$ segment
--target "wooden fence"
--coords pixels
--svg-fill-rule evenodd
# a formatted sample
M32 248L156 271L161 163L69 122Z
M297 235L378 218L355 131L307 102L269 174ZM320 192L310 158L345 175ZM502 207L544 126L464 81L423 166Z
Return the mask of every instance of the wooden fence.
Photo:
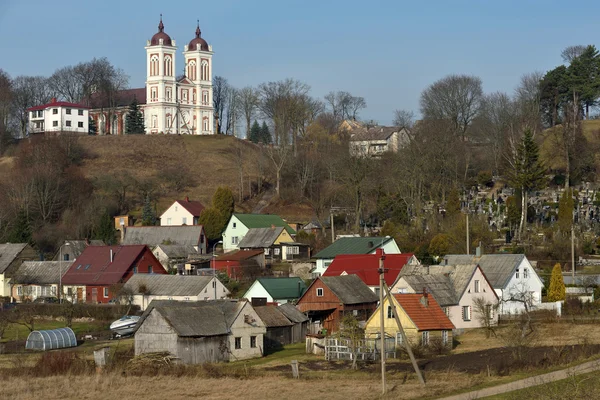
M327 338L325 344L325 356L326 360L353 360L355 354L356 355L356 359L365 361L368 360L375 361L380 359L381 350L380 349L380 339L369 339L359 340L355 342L356 348L353 352L352 342L350 339L338 338ZM385 338L385 350L386 358L396 358L396 344L394 338Z

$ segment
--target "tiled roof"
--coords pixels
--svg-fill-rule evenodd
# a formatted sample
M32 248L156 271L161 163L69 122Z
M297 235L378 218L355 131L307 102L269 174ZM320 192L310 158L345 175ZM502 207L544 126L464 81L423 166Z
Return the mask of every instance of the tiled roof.
M296 299L302 296L306 289L307 288L305 283L300 277L283 277L279 278L275 277L268 277L266 278L258 278L257 280L270 295L275 300L285 300Z
M338 255L328 267L323 276L338 276L344 273L358 275L367 285L372 286L379 285L379 274L378 272L380 255L376 254L366 254L362 255ZM401 254L385 254L384 267L385 271L384 276L386 283L390 286L394 283L400 272L403 268L413 256L411 252Z
M27 245L26 243L8 243L4 244L0 244L0 274L5 273L7 269L11 264L19 255L23 251Z
M255 306L254 308L256 312L267 328L272 327L283 327L292 326L293 324L278 308L277 306L271 305L264 306Z
M133 264L147 247L144 245L122 245L120 246L88 246L71 266L62 279L62 283L70 285L108 285L118 283ZM111 263L110 259L110 253L112 249L114 259ZM147 252L153 257L152 252Z
M285 227L269 227L267 228L250 228L249 230L240 242L238 246L240 248L259 248L263 249L272 246L273 244L281 234L284 228Z
M61 272L64 274L70 267L73 261L65 261L61 262L57 261L24 261L18 269L16 270L11 279L12 283L35 285L42 285L57 284L60 280Z
M201 244L200 239L203 229L202 225L191 225L187 226L152 226L126 227L123 244L142 244L154 247L163 244L169 244L189 246L198 246Z
M420 301L424 294L394 294L395 298L408 316L416 326L419 331L436 330L450 330L455 327L432 296L427 296L427 307Z
M320 259L330 259L342 254L368 254L390 241L395 239L389 237L341 237L329 246L316 254L313 258Z
M135 274L127 281L124 287L132 291L130 293L139 294L139 285L144 285L150 295L168 296L198 296L206 287L214 277L208 276L186 275L152 274Z
M366 303L373 303L379 300L377 295L356 275L346 275L342 276L322 276L316 279L321 280L338 298L342 303L348 305Z
M186 198L187 199L181 200L177 200L176 202L178 203L183 207L191 214L195 217L198 217L205 207L204 206L200 201L196 201L190 200Z
M67 102L61 101L53 101L53 102L42 105L31 107L26 110L27 111L31 111L44 110L48 108L57 107L65 107L77 109L86 109L90 108L86 106L85 105Z
M230 252L226 253L216 258L216 261L243 261L263 254L264 250L237 250Z
M235 213L234 216L242 223L248 228L270 228L271 226L280 227L284 227L288 233L292 235L296 233L282 218L277 215L267 214L243 214Z
M114 94L113 100L115 103L116 107L120 107L129 106L135 98L139 104L142 105L146 104L146 87L142 88L138 88L121 90ZM110 107L111 105L107 97L102 93L98 92L93 94L90 99L90 108L103 108Z

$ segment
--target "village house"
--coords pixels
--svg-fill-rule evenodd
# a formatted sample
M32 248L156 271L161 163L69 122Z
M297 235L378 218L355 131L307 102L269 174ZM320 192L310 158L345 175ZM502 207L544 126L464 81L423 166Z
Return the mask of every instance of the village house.
M376 250L382 248L386 255L393 254L400 254L401 252L395 240L389 236L384 237L342 237L338 239L330 245L313 256L316 261L316 267L313 272L314 277L323 275L336 256L340 255L375 254Z
M498 298L493 288L478 264L466 264L468 265L438 266L416 266L412 268L406 268L391 287L391 293L423 293L423 289L431 295L442 308L453 324L456 329L477 328L498 324L498 315L496 311L498 304Z
M215 277L209 276L192 276L161 274L135 274L125 283L120 295L120 303L129 302L138 306L143 311L150 302L154 300L166 300L189 301L224 299L228 297L230 293L228 289Z
M265 325L249 302L233 300L223 300L188 302L161 300L153 300L140 319L134 339L135 355L157 352L168 352L184 364L195 364L242 360L263 356Z
M73 261L24 261L12 276L10 283L12 287L12 296L17 302L34 301L39 297L57 297L61 275L66 272Z
M225 273L231 278L239 280L240 279L249 279L256 275L260 275L264 269L266 264L263 250L258 249L256 250L237 250L223 254L213 259L211 263L211 268Z
M107 303L118 297L118 285L126 283L129 278L136 274L166 274L166 271L147 246L143 245L122 245L120 246L88 246L67 271L62 278L63 290L66 299L73 302Z
M310 333L316 333L324 329L329 333L338 330L343 317L347 314L353 315L360 321L366 321L377 307L378 297L357 275L344 275L342 276L321 276L315 279L298 301L296 306L299 310L307 315L311 321Z
M197 225L200 214L205 208L202 202L190 200L188 196L183 200L176 200L160 217L160 225L163 226Z
M378 271L380 260L384 256L383 266L385 271L384 278L389 287L394 283L404 267L408 265L419 265L419 261L412 253L392 254L385 254L381 248L376 250L376 254L342 255L337 255L322 276L357 275L375 294L379 295L379 284L380 276Z
M298 310L293 304L289 303L285 303L278 306L278 310L285 315L287 319L293 323L291 335L292 339L291 343L297 343L304 342L306 338L308 331L309 320L307 316L303 313Z
M28 134L47 133L53 133L58 134L62 133L79 134L89 134L89 118L88 107L78 104L61 101L57 101L57 98L52 98L50 103L33 107L27 109L29 119L28 126Z
M195 248L199 254L206 254L208 245L202 225L190 225L186 226L151 226L129 227L125 229L125 234L121 244L127 245L142 244L154 248L157 246L165 244L170 245L191 246Z
M301 297L306 290L306 284L300 277L263 277L255 280L254 282L242 297L250 301L255 305L278 304L284 304L295 301Z
M201 254L197 251L197 246L161 244L153 248L153 253L165 268L169 271L177 269L178 264L186 263L187 261L200 258Z
M454 326L434 298L426 293L421 294L396 294L392 295L393 306L396 311L408 340L412 346L417 345L427 346L438 340L444 345L451 346ZM384 328L386 337L396 338L396 346L403 346L402 336L398 327L390 304L386 295L383 303L384 311ZM365 329L366 338L379 338L381 326L379 306L368 320Z
M250 228L243 239L239 242L238 247L243 250L248 249L259 249L263 250L267 263L272 264L281 261L289 261L306 259L310 259L310 246L306 244L294 242L294 240L284 227L277 227L273 226L269 228Z
M10 283L12 274L19 268L24 261L39 260L39 254L29 245L25 243L7 243L5 244L0 244L0 297L10 297L12 292Z
M446 255L441 264L446 265L471 264L477 263L496 292L500 302L499 309L499 314L511 314L524 312L526 304L530 309L540 306L542 299L543 282L524 254L487 254L482 256L472 255Z
M363 127L355 128L352 132L349 143L350 154L355 157L379 157L387 152L393 152L395 153L409 141L409 131L403 127L393 127L376 126L369 128Z
M283 227L289 236L293 237L296 233L282 218L276 215L264 214L246 214L234 213L231 217L223 233L223 250L226 252L233 251L239 249L239 244L251 228L262 228Z
M253 306L256 312L265 325L266 331L264 338L264 344L265 352L268 353L274 350L280 349L285 345L292 343L292 328L294 324L281 312L277 306L273 305L267 305L263 306Z
M101 240L66 240L59 248L58 252L54 255L54 261L74 261L83 251L87 246L102 246L106 244Z

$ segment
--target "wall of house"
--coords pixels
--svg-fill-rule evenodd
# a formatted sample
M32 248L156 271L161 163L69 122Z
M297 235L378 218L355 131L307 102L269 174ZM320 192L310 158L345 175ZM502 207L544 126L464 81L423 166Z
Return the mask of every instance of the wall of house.
M40 285L32 285L16 284L12 286L12 297L18 302L29 301L33 301L40 297L57 297L58 291L58 284Z
M198 338L186 337L177 337L177 357L185 364L198 364L210 362L212 363L230 360L227 351L227 345L228 339L226 335L220 335L222 336L202 337Z
M0 297L9 296L11 295L11 285L10 278L11 274L15 272L21 265L25 261L33 261L39 259L39 254L31 246L27 245L23 249L14 259L9 265L6 269L3 274L0 274Z
M499 314L516 314L524 311L525 307L522 302L508 301L508 299L525 294L526 298L530 299L530 305L535 306L541 303L542 298L541 293L543 285L539 277L527 259L524 258L518 268L519 273L513 272L512 276L507 285L503 288L495 288L497 294L500 300ZM527 278L525 278L525 270L527 270Z
M233 215L230 219L225 230L223 234L223 248L224 252L228 252L236 250L239 248L238 245L239 243L247 233L249 229L239 221L239 219ZM237 238L234 240L232 239Z
M288 326L286 327L272 327L266 329L266 333L264 337L264 343L265 351L268 352L274 350L279 349L285 345L292 343L292 326Z
M215 300L215 288L210 281L206 288L196 295L184 296L156 295L151 294L147 295L137 294L133 296L132 304L139 306L143 312L152 300L165 300L188 301ZM226 299L230 291L217 279L214 280L216 287L216 294L218 299Z
M247 291L242 298L249 300L250 302L252 298L266 298L268 303L274 302L274 300L271 296L261 284L257 279Z
M238 315L231 327L231 333L229 337L230 360L233 361L259 357L263 356L264 350L264 336L266 333L266 329L262 321L249 303L245 303L241 311ZM241 349L235 349L235 337L241 337ZM251 336L256 336L256 347L251 347Z
M454 306L449 309L449 318L454 325L456 329L477 328L484 326L481 316L475 306L475 300L480 297L487 303L494 305L498 305L498 299L493 288L488 283L485 277L479 268L477 268L465 292L459 302L459 306ZM471 320L467 321L463 320L463 307L470 307ZM496 325L498 321L498 312L493 313L492 323ZM479 281L479 292L475 292L475 281Z
M156 352L168 352L175 356L179 357L178 350L178 337L175 331L160 314L158 311L153 309L136 332L134 338L134 343L135 355Z
M85 286L85 301L89 303L108 303L113 297L113 292L112 294L109 285L96 285L94 286Z
M73 303L82 302L86 302L86 290L85 286L81 285L80 286L76 285L64 285L63 288L63 298Z
M149 273L150 269L149 267L152 267L152 274L167 274L167 272L163 265L159 261L150 250L147 246L142 253L138 257L129 269L124 275L122 279L124 283L134 274L134 267L138 268L137 269L137 274Z
M160 217L160 226L171 226L190 225L194 225L194 216L177 202L174 202Z

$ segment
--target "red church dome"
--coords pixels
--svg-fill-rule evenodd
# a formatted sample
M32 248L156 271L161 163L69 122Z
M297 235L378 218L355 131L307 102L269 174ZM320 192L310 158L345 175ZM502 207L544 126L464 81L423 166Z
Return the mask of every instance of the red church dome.
M161 13L160 22L158 26L159 32L156 33L151 39L150 44L151 46L160 45L160 39L164 40L163 41L161 45L172 46L172 41L169 35L164 32L164 25L162 21L162 15Z
M201 37L201 31L199 27L199 21L198 24L196 31L196 37L191 41L190 42L188 46L188 51L202 50L203 51L209 51L209 46L207 42L202 38Z

